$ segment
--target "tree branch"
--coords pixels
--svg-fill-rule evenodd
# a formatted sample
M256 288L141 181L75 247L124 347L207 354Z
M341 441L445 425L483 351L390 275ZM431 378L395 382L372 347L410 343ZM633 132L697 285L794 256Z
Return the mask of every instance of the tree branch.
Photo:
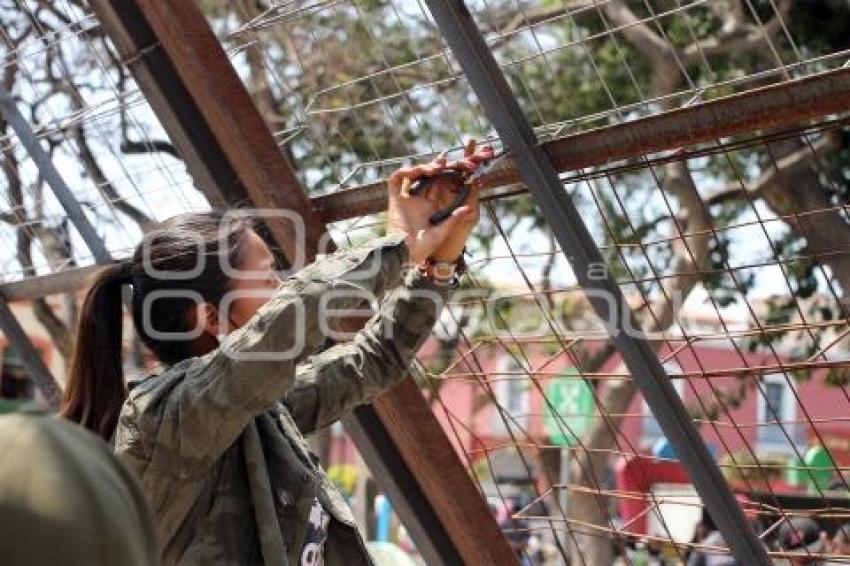
M730 202L747 198L754 199L761 197L766 189L777 182L777 178L781 175L798 173L802 168L810 165L817 158L836 150L841 144L840 136L835 132L828 132L810 146L806 145L795 152L776 161L777 167L770 167L752 182L745 186L740 183L731 183L723 187L711 191L705 196L704 200L708 206Z
M620 32L629 40L632 45L657 64L665 64L669 62L672 53L670 45L654 32L629 9L623 0L611 0L602 7L606 15L616 27L621 28Z
M16 228L16 257L25 274L34 272L31 250L33 234L38 233L43 236L44 229L40 222L29 222L23 200L23 192L19 175L18 163L12 147L5 147L3 151L3 170L7 181L8 197L13 210L12 215L12 223ZM37 298L32 301L33 314L47 332L63 359L69 361L72 350L72 340L71 333L67 325L59 318L44 298ZM2 127L3 132L7 132L7 124L3 120ZM45 246L45 254L50 256L49 246Z
M80 158L87 175L97 186L108 200L110 204L135 222L142 228L149 224L151 220L143 211L130 203L120 195L115 187L102 170L89 145L82 124L73 128L72 132L78 148Z
M593 6L593 2L586 0L574 0L570 1L563 1L557 7L551 8L537 8L529 11L521 10L512 17L508 22L497 25L496 33L499 38L489 43L491 49L498 47L511 40L515 36L517 31L523 28L529 28L548 21L556 19L575 10Z
M711 206L744 199L749 192L755 196L755 191L748 191L747 188L739 183L731 183L725 186L708 192L704 200L707 206Z
M721 33L730 34L736 29L744 25L744 12L741 0L717 0L708 4L709 8L722 23Z
M90 146L86 135L84 126L81 122L70 129L76 143L80 159L86 174L115 208L138 224L142 228L150 223L151 219L140 209L130 203L120 195L116 188L103 171ZM69 100L72 107L75 111L80 112L84 110L84 105L81 93L75 84L67 80L59 80L53 87L58 92L64 92Z
M119 149L123 154L145 154L157 152L165 153L177 159L182 159L173 144L167 141L161 140L151 140L144 142L131 141L125 137L121 142Z
M719 388L715 389L715 393L708 403L696 403L688 407L688 411L692 418L697 421L701 420L716 421L725 410L730 410L739 408L745 399L749 390L755 386L755 382L759 374L751 372L738 377L737 383L729 389L723 389ZM698 422L698 425L705 424Z
M745 24L743 20L743 14L735 11L722 11L718 15L723 22L723 27L717 35L707 40L694 42L681 50L681 58L684 64L693 64L703 57L709 58L739 52L748 51L766 44L781 28L783 20L790 11L792 0L779 0L778 13L770 21L763 25ZM716 14L719 6L714 6Z

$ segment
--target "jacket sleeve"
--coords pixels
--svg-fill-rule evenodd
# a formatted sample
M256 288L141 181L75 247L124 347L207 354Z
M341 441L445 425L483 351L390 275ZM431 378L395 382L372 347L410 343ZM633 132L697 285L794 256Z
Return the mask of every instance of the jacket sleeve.
M366 403L407 375L414 356L430 333L442 309L449 291L412 270L405 277L404 284L390 292L378 311L354 337L352 341L334 346L314 356L306 363L297 368L294 387L285 395L284 402L302 433L309 434L328 426L348 413L359 404Z
M152 380L150 387L140 387L132 393L121 417L135 415L136 432L148 447L151 468L185 473L203 473L238 437L251 420L283 398L295 383L296 365L321 349L326 341L327 325L321 321L324 310L339 312L359 304L366 289L382 294L387 286L398 280L398 274L408 260L408 252L401 236L390 236L372 242L369 246L358 248L335 254L321 262L321 268L310 266L283 283L273 298L244 326L230 334L218 349L205 356L188 361ZM174 371L182 375L173 380L166 377ZM129 438L116 438L116 444L133 441ZM124 434L132 434L125 427Z

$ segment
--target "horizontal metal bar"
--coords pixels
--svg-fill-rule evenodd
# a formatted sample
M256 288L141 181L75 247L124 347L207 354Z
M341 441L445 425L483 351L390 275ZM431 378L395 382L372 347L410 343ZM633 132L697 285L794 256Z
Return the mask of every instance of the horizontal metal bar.
M843 68L805 78L773 85L677 110L556 139L542 144L543 150L549 155L558 171L562 173L639 157L651 152L678 150L686 146L752 132L753 129L790 129L803 126L807 121L832 114L850 112L850 68ZM310 198L311 204L326 223L335 222L380 212L386 209L386 182L382 180ZM0 285L0 290L10 301L40 297L80 288L96 268L85 267ZM510 166L481 179L481 200L490 200L528 191L520 182L517 168ZM662 162L670 158L658 158L649 162Z
M387 209L387 194L386 181L382 180L372 183L366 184L311 198L312 205L326 223L331 223L378 213ZM482 183L480 197L484 201L528 191L525 187L518 183L518 177L511 182L495 183L493 177L482 177Z
M648 154L680 149L697 144L759 131L799 127L816 118L850 111L850 68L843 68L760 88L679 109L551 140L541 145L551 159L556 170L561 173L637 158ZM333 222L386 210L385 180L312 198L313 205L326 222ZM481 178L482 199L492 198L521 181L516 166L505 168Z
M54 273L43 275L31 276L21 280L0 284L0 293L9 301L32 299L68 292L83 288L98 270L103 268L100 264L82 267L75 267Z
M784 82L627 122L581 133L544 144L544 148L558 171L568 171L624 159L630 159L650 153L673 150L697 144L754 132L799 126L815 118L850 111L850 69L843 68Z

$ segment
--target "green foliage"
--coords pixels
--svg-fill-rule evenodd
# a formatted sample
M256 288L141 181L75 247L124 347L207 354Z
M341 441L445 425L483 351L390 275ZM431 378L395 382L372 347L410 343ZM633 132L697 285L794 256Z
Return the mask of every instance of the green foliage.
M365 0L331 9L309 11L259 34L259 45L270 67L287 81L272 84L284 131L307 127L292 137L287 148L313 191L324 191L361 165L352 182L370 181L385 175L396 163L381 165L375 161L440 150L467 137L487 135L488 125L466 82L455 80L458 68L439 55L440 38L422 13L385 0ZM498 34L516 18L518 5L511 0L495 0L477 17L495 52L521 105L534 126L561 126L566 134L659 111L657 103L648 103L658 71L622 30L610 35L604 7L560 14L502 39ZM792 226L771 237L775 245L750 250L754 243L723 227L753 220L754 206L745 198L710 206L710 216L718 231L709 244L709 266L700 281L723 308L743 298L763 302L768 312L760 316L762 324L786 324L799 321L801 308L810 309L809 320L832 320L840 316L834 301L827 300L820 265L807 258L806 241ZM612 274L619 279L651 280L659 272L669 274L673 264L673 247L665 240L688 223L675 196L667 190L663 166L566 186L605 253ZM777 67L777 57L785 63L850 49L850 4L845 0L795 0L773 42L775 53L765 44L695 60L672 81L674 89L713 85ZM723 22L710 8L676 0L626 0L626 4L653 32L681 52L694 42L712 40L722 32ZM762 144L691 160L687 164L700 195L714 188L751 182L773 165ZM543 241L544 221L530 197L523 196L491 202L493 213L509 237L533 235ZM821 172L817 190L827 191L834 205L846 204L850 195L850 136L847 132L841 148L825 157L828 173ZM757 287L766 269L729 270L743 255L754 265L774 263L780 257L791 286L789 297L766 299ZM744 4L745 24L763 24L775 16L776 0L750 0ZM476 248L489 257L501 235L486 218L476 236ZM213 20L233 19L231 4L220 0L203 0L202 5ZM748 344L753 351L789 341L791 332L760 336ZM526 317L515 302L502 300L496 311L506 321ZM755 84L732 82L728 86L706 90L703 98L726 95ZM524 15L564 7L556 0L523 5ZM794 351L798 356L815 350L822 341L817 330L814 337ZM658 293L657 285L641 282L637 290L648 296Z

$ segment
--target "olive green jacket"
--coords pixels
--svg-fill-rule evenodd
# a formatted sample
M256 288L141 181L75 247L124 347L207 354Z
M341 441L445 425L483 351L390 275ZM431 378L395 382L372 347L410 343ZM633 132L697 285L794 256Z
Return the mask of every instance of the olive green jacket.
M306 554L319 503L327 524L324 556L325 564L366 564L371 563L348 507L309 450L303 436L327 426L404 378L414 355L431 330L449 292L413 271L403 272L409 255L401 237L392 236L320 260L283 282L275 296L245 326L229 335L220 348L209 354L182 362L134 387L123 408L115 436L116 453L137 473L155 516L164 562L187 564L303 564L314 558ZM329 325L318 314L333 308L341 317L346 309L363 307L364 290L383 298L376 313L352 341L325 348Z

